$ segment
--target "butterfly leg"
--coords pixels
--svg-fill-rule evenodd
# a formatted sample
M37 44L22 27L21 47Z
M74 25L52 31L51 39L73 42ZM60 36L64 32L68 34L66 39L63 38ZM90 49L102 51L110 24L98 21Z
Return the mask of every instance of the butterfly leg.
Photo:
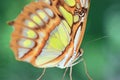
M70 68L70 74L69 72L70 80L72 80L72 65Z
M66 74L68 70L68 66L65 70L65 71L63 75L62 80L64 80Z
M36 80L42 80L40 79L44 76L46 69L45 67L42 73L38 79Z
M91 76L89 75L88 71L85 60L83 58L84 70L85 68L85 73L87 76L89 80L93 80Z

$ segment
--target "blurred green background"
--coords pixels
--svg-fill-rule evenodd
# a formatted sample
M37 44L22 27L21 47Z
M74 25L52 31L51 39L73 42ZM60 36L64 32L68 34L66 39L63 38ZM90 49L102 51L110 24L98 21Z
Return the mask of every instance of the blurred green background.
M83 42L81 47L84 49L84 53L83 58L85 59L89 73L92 77L95 80L120 80L120 32L120 0L91 0L91 5L88 19L86 31ZM6 23L9 21L14 20L21 11L25 5L31 2L33 0L2 0L0 3L0 80L35 80L38 78L42 71L42 69L39 69L34 67L30 64L22 62L16 61L14 57L14 55L9 46L10 41L10 37L13 30L12 27L8 26ZM46 73L43 78L43 80L61 80L64 70L56 68L51 68L47 69ZM82 62L77 65L73 67L73 80L88 80L86 75L85 74L83 63ZM67 80L69 80L69 75L68 77L69 71L66 76Z

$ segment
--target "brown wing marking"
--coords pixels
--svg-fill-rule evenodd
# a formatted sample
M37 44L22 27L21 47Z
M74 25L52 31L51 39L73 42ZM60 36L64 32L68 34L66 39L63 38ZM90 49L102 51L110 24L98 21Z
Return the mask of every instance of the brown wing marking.
M46 42L49 37L50 32L60 23L60 19L54 11L49 5L45 5L47 4L41 2L39 3L32 2L32 3L26 6L23 11L14 22L13 25L15 29L13 33L12 34L11 47L13 50L17 59L22 61L26 61L31 62L34 66L34 62L36 58L40 53L41 52L43 47L44 47ZM23 28L28 28L35 31L36 32L38 37L35 39L33 39L36 44L34 47L35 48L30 49L30 51L21 58L18 58L18 48L22 47L17 44L17 43L20 38L23 38L23 36L21 36L21 31L22 33ZM28 19L32 21L29 16L30 14L35 13L35 10L38 9L45 8L43 7L47 7L49 8L54 12L55 16L54 18L48 17L50 18L49 22L44 25L43 27L38 27L40 26L33 21L36 25L35 27L31 28L27 26L24 24L24 20ZM42 39L41 36L38 34L42 33L45 35Z

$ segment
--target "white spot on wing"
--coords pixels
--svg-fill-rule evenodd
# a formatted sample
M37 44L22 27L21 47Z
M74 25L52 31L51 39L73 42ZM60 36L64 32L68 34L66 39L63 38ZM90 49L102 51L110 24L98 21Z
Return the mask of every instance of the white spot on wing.
M44 32L42 32L42 31L38 33L40 38L44 38L46 36Z
M30 49L19 48L18 51L18 58L22 58L26 53L27 55L27 53Z
M81 6L84 7L85 5L85 1L87 0L80 0Z
M54 15L51 9L47 8L44 8L45 12L51 17L54 17Z
M49 18L46 13L42 10L38 10L36 11L39 16L40 16L43 21L48 22Z

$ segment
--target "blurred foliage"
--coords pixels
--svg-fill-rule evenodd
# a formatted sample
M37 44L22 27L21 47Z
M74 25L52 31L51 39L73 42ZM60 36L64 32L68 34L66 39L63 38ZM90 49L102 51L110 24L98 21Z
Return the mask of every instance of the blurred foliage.
M120 0L91 0L91 5L88 19L86 31L83 42L81 47L84 49L84 53L83 58L85 59L89 73L92 77L95 80L120 80L120 32ZM0 3L0 80L35 80L38 78L42 71L42 69L39 69L34 67L30 64L22 62L15 60L13 52L11 50L9 45L10 41L10 37L13 30L12 27L11 27L6 24L7 22L15 19L16 17L21 11L25 5L30 3L33 0L2 0ZM64 70L56 68L49 68L43 78L43 80L61 80ZM73 67L73 80L88 80L84 69L83 63L82 62L77 65ZM68 77L69 71L66 76L67 80L69 80L69 75Z

